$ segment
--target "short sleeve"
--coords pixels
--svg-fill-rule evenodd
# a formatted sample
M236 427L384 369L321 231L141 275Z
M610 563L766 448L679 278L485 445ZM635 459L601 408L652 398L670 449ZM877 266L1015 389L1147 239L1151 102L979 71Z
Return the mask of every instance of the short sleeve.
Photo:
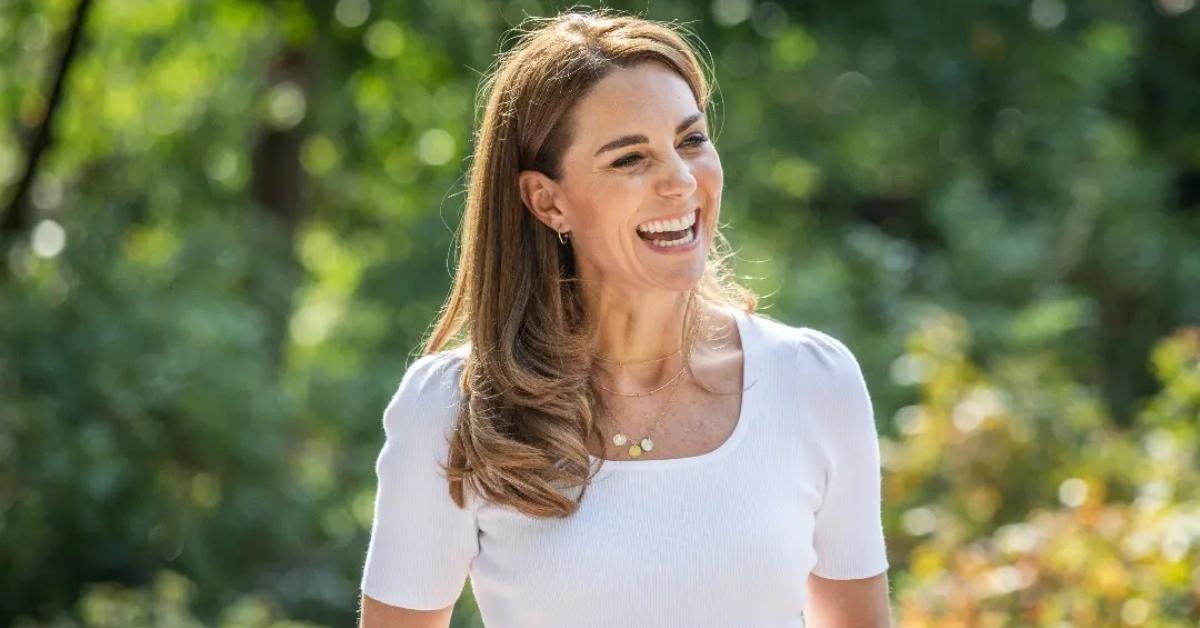
M858 579L874 576L887 570L888 564L882 520L880 453L872 402L858 360L843 342L822 332L806 328L806 338L802 341L825 366L820 372L828 379L813 387L817 413L827 454L826 482L823 497L815 515L813 543L817 559L811 573L827 579Z
M418 610L442 609L456 602L462 591L472 560L478 552L478 530L473 505L469 500L466 509L459 509L448 493L448 483L438 463L445 464L448 456L448 438L454 425L460 398L457 380L461 359L449 352L421 357L409 367L383 415L384 442L376 462L377 487L372 528L361 584L363 593L389 605Z

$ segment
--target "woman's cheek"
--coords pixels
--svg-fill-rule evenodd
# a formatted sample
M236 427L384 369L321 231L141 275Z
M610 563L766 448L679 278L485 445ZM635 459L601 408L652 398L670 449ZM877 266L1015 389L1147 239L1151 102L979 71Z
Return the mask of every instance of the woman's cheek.
M720 160L715 151L708 155L698 166L695 172L706 201L710 205L708 209L709 217L706 225L710 233L714 231L718 218L723 188L723 170Z
M704 188L711 194L718 193L723 183L723 170L719 159L714 153L712 156L706 157L698 162L695 172L696 176L701 182L700 186Z

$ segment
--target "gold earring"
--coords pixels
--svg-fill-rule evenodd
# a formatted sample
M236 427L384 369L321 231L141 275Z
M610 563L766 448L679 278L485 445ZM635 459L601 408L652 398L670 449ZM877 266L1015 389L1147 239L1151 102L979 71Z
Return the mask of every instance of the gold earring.
M556 231L557 236L560 244L566 244L567 240L566 239L569 239L569 232L567 232L564 240L564 232Z

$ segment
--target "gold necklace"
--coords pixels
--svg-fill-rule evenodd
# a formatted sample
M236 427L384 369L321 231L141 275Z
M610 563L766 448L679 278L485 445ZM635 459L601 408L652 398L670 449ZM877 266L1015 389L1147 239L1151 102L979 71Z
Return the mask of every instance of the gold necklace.
M621 365L625 365L649 363L653 363L662 361L681 353L682 348L680 348L671 353L659 358L649 359L650 360L627 361L619 361L601 357L596 355L594 359L601 361Z
M625 393L612 390L602 385L597 381L595 382L597 387L607 392L621 396L628 397L643 397L651 395L662 390L677 380L686 368L686 364L683 364L677 373L673 376L664 384L650 391L641 393Z
M645 436L630 446L627 452L630 457L634 458L638 458L645 452L652 451L654 445L653 441L650 437L654 432L658 424L665 415L679 388L677 384L672 390L666 401ZM624 445L630 441L629 437L623 432L618 432L612 436L612 443L619 447ZM610 418L616 423L615 418L610 414Z

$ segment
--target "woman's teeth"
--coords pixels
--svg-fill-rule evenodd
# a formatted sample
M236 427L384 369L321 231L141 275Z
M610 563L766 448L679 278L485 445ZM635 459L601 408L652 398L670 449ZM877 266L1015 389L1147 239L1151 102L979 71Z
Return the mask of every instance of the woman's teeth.
M652 221L638 226L637 232L640 237L651 245L661 248L668 248L686 245L690 243L696 238L698 214L698 209L678 219Z
M683 217L672 220L662 220L650 222L641 225L636 229L641 233L652 233L682 231L688 229L694 225L697 219L698 209Z
M683 237L672 240L648 240L652 245L666 248L684 245L691 243L694 238L694 230L689 228Z
M657 232L652 235L647 233L639 232L643 240L654 246L662 248L668 248L690 244L695 238L695 228L687 228L682 230L682 235L677 237L671 237L676 235L680 231L662 232Z

